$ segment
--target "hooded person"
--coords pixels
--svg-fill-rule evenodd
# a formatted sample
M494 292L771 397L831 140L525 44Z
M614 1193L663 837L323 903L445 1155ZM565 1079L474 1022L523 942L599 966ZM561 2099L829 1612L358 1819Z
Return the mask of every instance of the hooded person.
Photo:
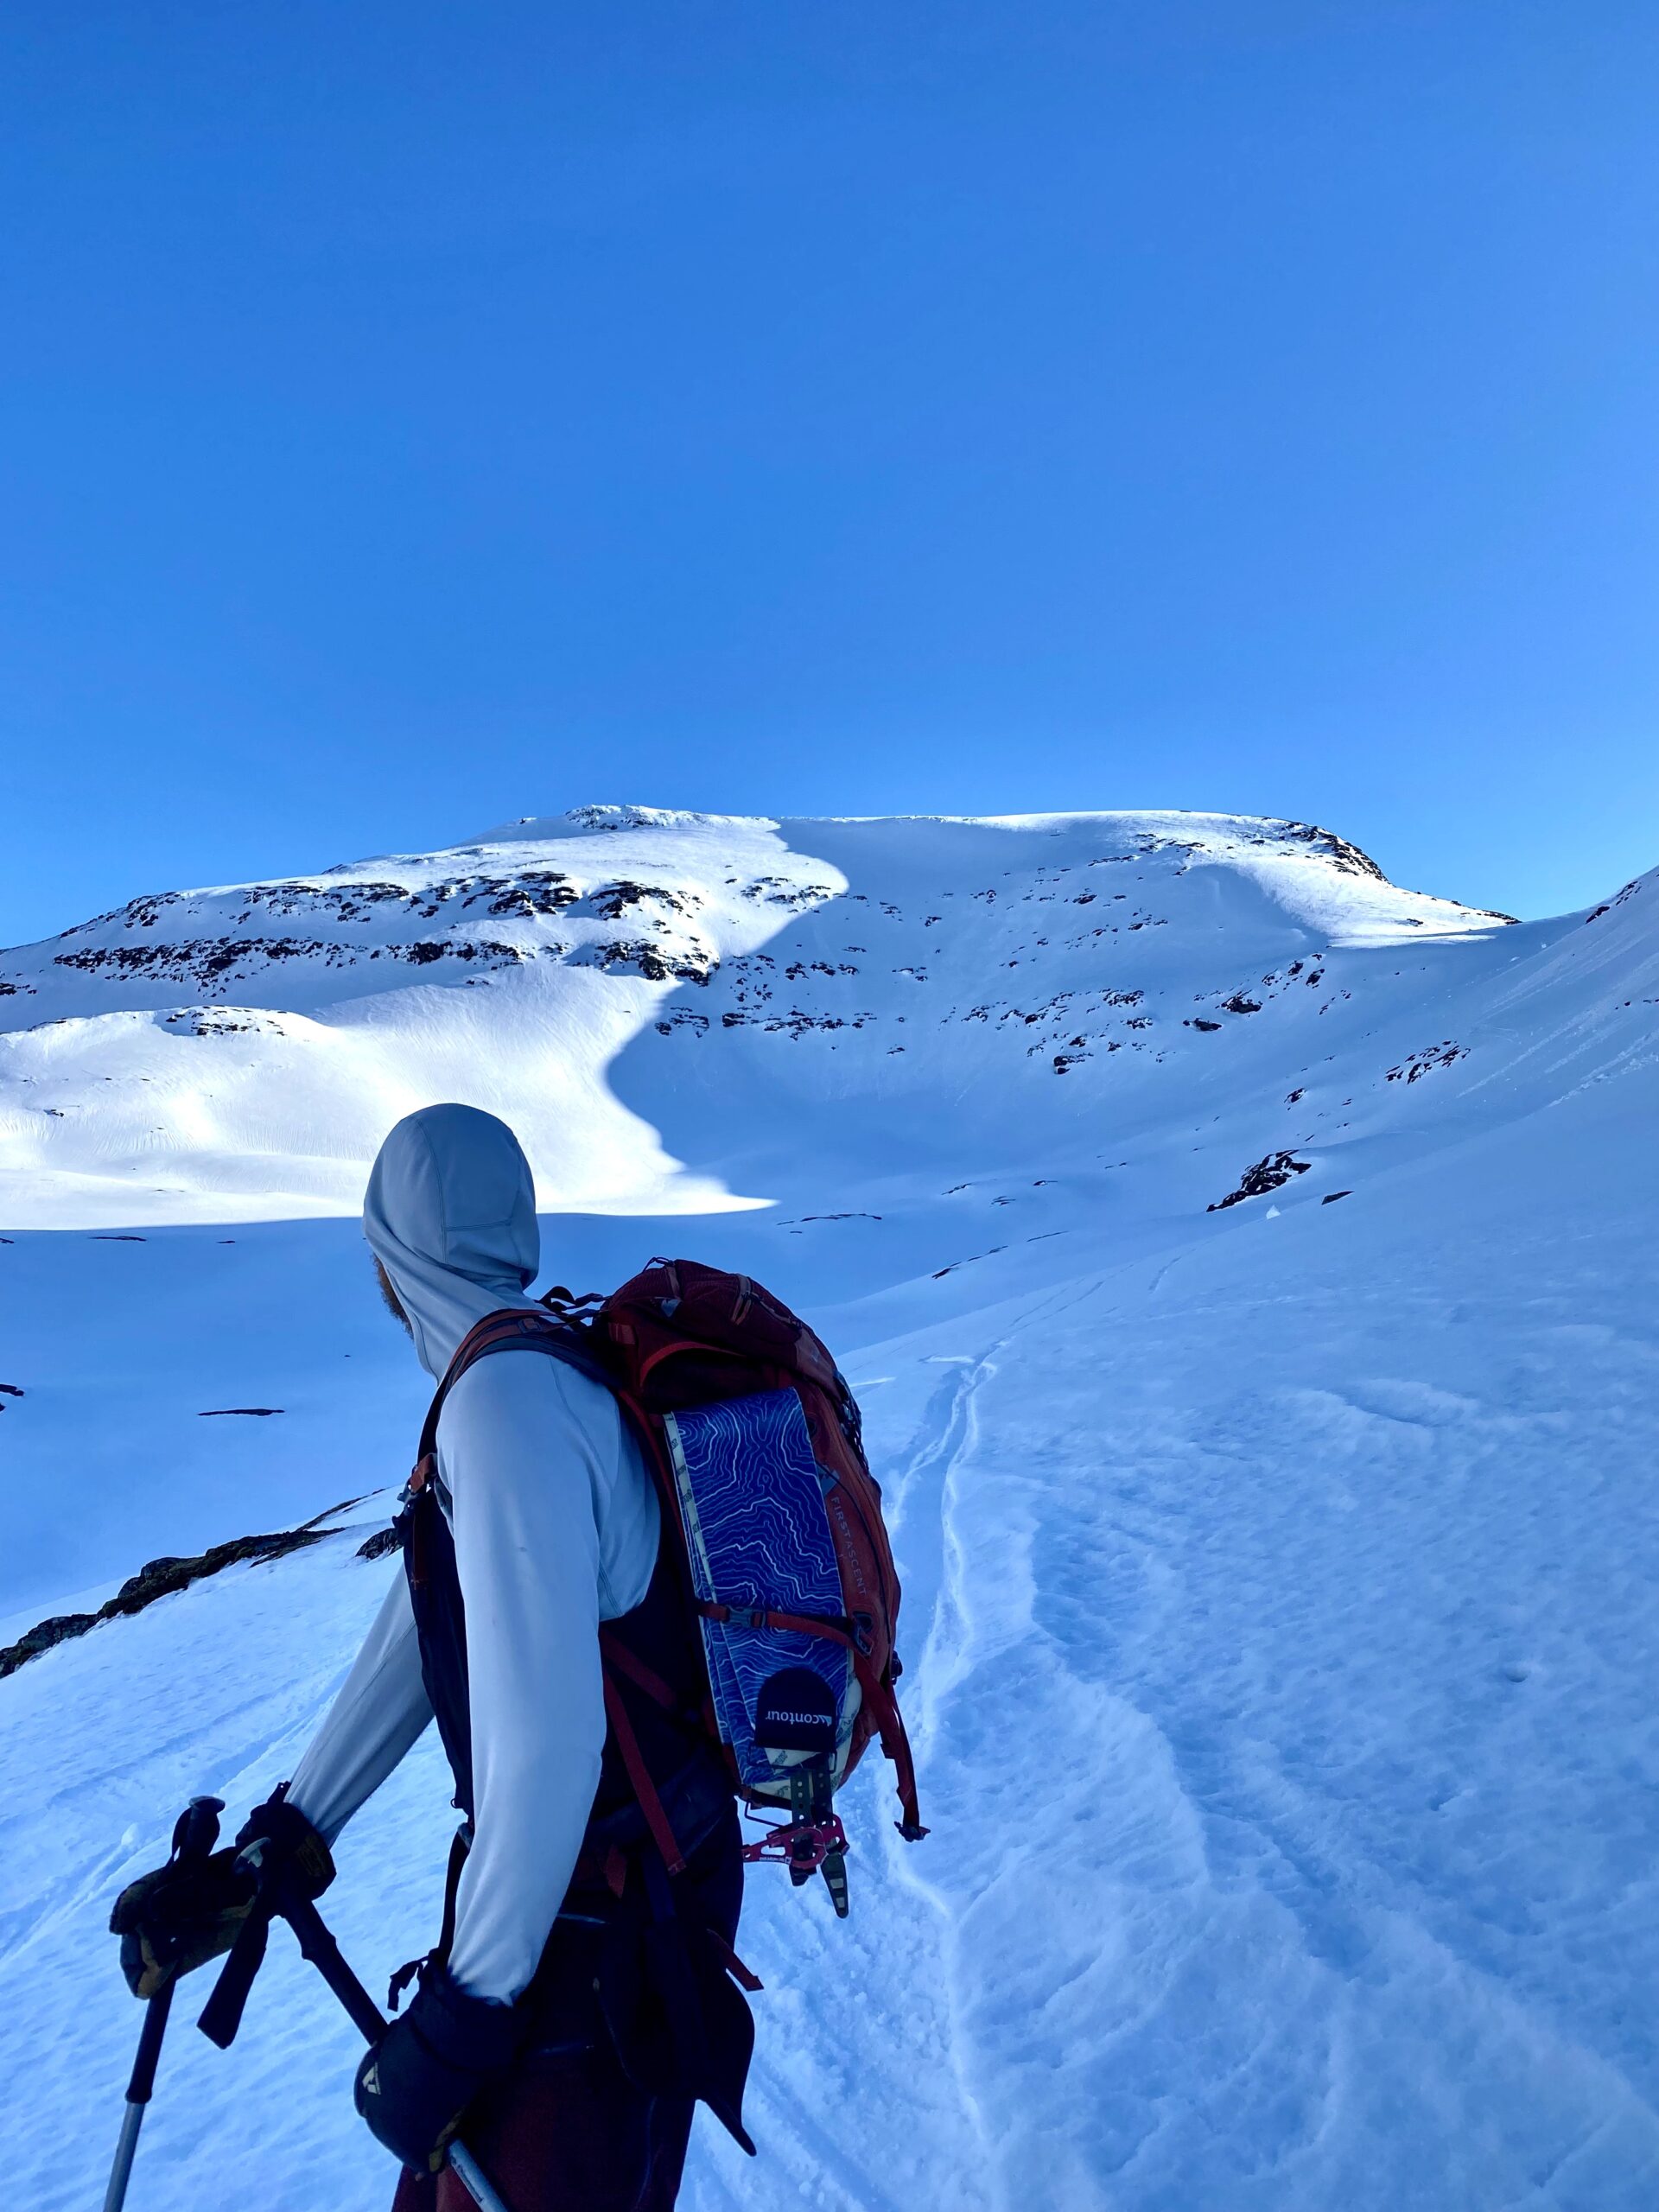
M439 1400L428 1548L442 1556L394 1582L332 1708L285 1788L250 1819L240 1836L293 1854L314 1894L333 1873L330 1849L345 1825L437 1716L466 1820L453 1855L443 1937L421 1968L417 1994L359 2069L358 2111L405 2165L396 2212L460 2212L470 2201L442 2160L464 2113L467 2141L515 2212L654 2212L675 2201L694 2106L678 2082L655 2083L617 2025L627 2005L600 2002L601 1980L639 1993L617 1928L631 1897L614 1846L595 1849L596 1822L620 1819L631 1796L607 1728L600 1624L660 1613L659 1503L639 1446L609 1389L563 1357L486 1357L466 1367ZM429 1374L442 1383L464 1338L487 1315L542 1312L527 1293L540 1262L531 1172L511 1129L476 1108L445 1103L409 1116L385 1139L368 1181L364 1224L385 1293ZM736 1821L729 1791L718 1778L692 1794L690 1888L702 1923L730 1942L741 1893Z

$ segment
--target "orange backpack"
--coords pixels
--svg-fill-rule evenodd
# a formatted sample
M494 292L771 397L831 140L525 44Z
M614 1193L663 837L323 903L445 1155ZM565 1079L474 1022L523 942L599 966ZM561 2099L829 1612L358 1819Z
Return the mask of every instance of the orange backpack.
M901 1592L852 1393L824 1344L804 1322L751 1279L683 1260L657 1260L606 1299L554 1290L542 1301L549 1318L519 1309L487 1316L460 1346L429 1414L416 1481L421 1484L447 1389L477 1357L507 1349L531 1349L567 1359L612 1389L640 1440L661 1503L665 1547L702 1654L698 1726L720 1753L733 1791L753 1808L785 1808L789 1817L744 1849L747 1859L785 1862L798 1887L821 1869L839 1916L847 1913L846 1836L832 1799L874 1738L893 1765L906 1840L923 1837L912 1756L894 1692L900 1666L893 1646ZM630 1650L624 1622L601 1630L607 1720L633 1794L670 1873L683 1858L628 1709L637 1695L683 1719L687 1700Z

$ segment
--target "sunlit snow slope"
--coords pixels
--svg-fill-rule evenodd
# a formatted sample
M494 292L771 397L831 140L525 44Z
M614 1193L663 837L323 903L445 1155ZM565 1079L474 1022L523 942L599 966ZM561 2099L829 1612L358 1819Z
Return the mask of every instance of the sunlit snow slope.
M515 1122L537 1168L550 1280L603 1284L665 1246L747 1268L813 1313L858 1383L905 1572L906 1683L933 1837L899 1846L874 1771L856 1784L854 1920L756 1878L744 1945L763 1975L753 2168L700 2130L687 2203L878 2212L946 2204L993 2212L1649 2206L1659 2186L1657 1584L1659 874L1587 915L1521 926L1395 888L1338 838L1287 823L1174 815L785 824L598 808L284 884L156 899L0 960L1 1381L10 1540L0 1562L1 1643L47 1612L92 1605L143 1559L291 1522L401 1479L422 1395L404 1342L377 1311L351 1209L389 1121L429 1098L468 1097ZM275 1564L239 1567L45 1654L0 1682L0 2068L30 2121L12 2135L15 2192L47 2209L98 2202L136 2018L100 1929L112 1889L154 1856L179 1802L207 1787L242 1807L290 1768L391 1570L355 1557L361 1526ZM382 2205L389 2176L349 2111L350 2031L279 1937L234 2054L218 2055L179 2018L134 2181L134 2207ZM431 1938L448 1794L426 1744L344 1839L331 1916L370 1984Z
M1304 1031L1313 1014L1346 1004L1325 956L1338 947L1389 947L1491 925L1491 918L1393 888L1363 856L1320 831L1220 817L1143 816L792 824L594 806L553 823L527 822L436 855L387 857L276 883L149 897L0 962L0 1219L27 1227L126 1224L355 1212L366 1166L391 1121L429 1098L464 1095L512 1118L535 1158L544 1205L606 1211L694 1211L752 1199L664 1154L656 1127L689 1089L730 1143L728 1085L742 1084L760 1125L736 1161L795 1150L794 1108L858 1095L864 1119L900 1127L913 1106L953 1104L946 1145L999 1135L1007 1118L980 1087L1018 1082L1046 1127L1073 1131L1106 1097L1167 1113L1173 1086L1123 1072L1174 1065L1176 1095L1230 1067L1192 1023L1235 1024L1221 1002L1290 1001L1268 1027Z

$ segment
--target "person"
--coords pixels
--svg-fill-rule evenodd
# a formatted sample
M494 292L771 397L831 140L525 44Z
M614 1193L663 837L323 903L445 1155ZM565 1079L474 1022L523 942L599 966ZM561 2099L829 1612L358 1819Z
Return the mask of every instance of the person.
M696 2096L708 2100L741 2142L741 2093L753 2037L747 2009L724 1972L741 1901L741 1865L735 1804L707 1744L652 1706L627 1732L671 1802L686 1869L669 1885L642 1824L608 1707L601 1625L695 1698L694 1664L663 1548L658 1500L639 1446L602 1380L560 1357L496 1355L467 1366L440 1401L423 1561L407 1556L335 1700L289 1783L248 1821L237 1840L287 1858L311 1895L333 1878L332 1847L346 1824L437 1716L462 1814L439 1944L421 1966L416 1995L358 2069L356 2107L404 2166L393 2212L465 2212L471 2200L442 2158L456 2129L513 2212L666 2212L677 2195ZM540 1264L531 1173L512 1132L480 1109L448 1103L415 1112L391 1129L372 1169L363 1217L382 1292L429 1374L441 1383L469 1331L491 1313L542 1311L527 1293Z

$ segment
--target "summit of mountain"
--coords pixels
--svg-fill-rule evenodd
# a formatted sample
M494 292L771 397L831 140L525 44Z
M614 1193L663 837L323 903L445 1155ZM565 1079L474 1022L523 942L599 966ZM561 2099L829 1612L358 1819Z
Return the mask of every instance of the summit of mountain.
M276 881L151 893L0 958L0 1218L16 1226L130 1225L351 1212L379 1137L400 1114L431 1099L461 1096L501 1113L523 1132L547 1208L679 1213L763 1202L783 1173L802 1122L837 1101L832 1139L845 1149L849 1098L873 1143L920 1127L947 1153L1002 1141L982 1106L1014 1085L1023 1123L1060 1148L1128 1115L1179 1118L1270 1062L1294 1076L1313 1016L1346 1035L1356 982L1393 964L1430 990L1506 927L1503 918L1397 887L1358 849L1329 831L1291 822L1174 812L786 821L599 804L507 824L433 854L382 855ZM1263 1013L1249 1047L1213 1038Z

